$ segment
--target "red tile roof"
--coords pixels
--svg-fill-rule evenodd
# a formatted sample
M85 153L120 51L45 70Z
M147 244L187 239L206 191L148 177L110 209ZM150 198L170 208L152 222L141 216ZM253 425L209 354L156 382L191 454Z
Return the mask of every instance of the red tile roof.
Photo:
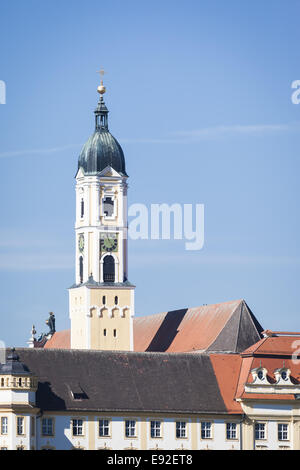
M300 336L287 336L279 335L277 336L271 336L264 338L247 349L243 351L243 355L254 354L275 355L285 356L290 356L298 350L300 354Z
M215 350L234 352L238 351L241 340L246 342L242 347L257 341L260 337L259 332L261 328L243 300L232 301L186 309L134 318L134 351L185 352ZM241 323L243 331L241 335ZM225 334L225 327L228 327Z
M181 352L205 350L214 342L241 301L228 302L217 304L157 314L141 317L135 317L134 322L134 347L135 351L160 350L167 352ZM166 328L163 327L165 322ZM152 345L155 341L157 344Z
M269 336L259 341L241 354L242 360L242 364L236 394L236 398L256 400L260 399L267 400L295 400L294 394L245 393L244 388L246 383L252 383L253 379L251 371L252 370L261 366L267 369L268 380L272 383L276 382L274 371L283 367L285 367L291 370L291 381L296 385L300 384L300 359L298 359L300 351L300 337L290 336L282 334L275 336ZM298 355L293 356L298 350Z
M70 330L63 330L61 331L55 332L51 338L47 342L44 347L46 349L55 349L53 348L62 349L71 349Z
M211 354L210 357L217 380L220 391L224 402L227 409L228 413L236 413L240 414L242 411L241 405L239 402L235 401L236 391L239 379L239 375L242 362L241 356L236 354Z
M145 317L135 317L134 325L135 351L163 351L171 353L199 351L209 351L209 347L220 343L220 338L231 334L232 325L239 331L242 320L243 307L246 307L247 322L243 327L251 326L251 320L255 321L251 316L244 301L233 301L224 303L153 315ZM291 380L295 385L300 384L300 367L296 360L300 355L300 335L277 333L265 331L268 336L261 339L240 353L210 353L209 357L218 385L220 392L228 413L242 414L241 400L295 400L295 396L291 394L269 393L245 393L245 385L253 380L251 370L261 366L267 369L270 383L275 383L274 371L284 366L291 370ZM70 329L55 333L45 346L46 349L70 349ZM239 308L240 316L235 313ZM233 339L238 341L238 337ZM294 356L296 352L299 356Z

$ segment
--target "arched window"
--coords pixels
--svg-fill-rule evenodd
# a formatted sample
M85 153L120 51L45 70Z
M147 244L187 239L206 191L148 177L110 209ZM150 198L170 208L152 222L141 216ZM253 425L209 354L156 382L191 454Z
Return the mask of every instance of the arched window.
M112 198L113 197L105 197L103 200L103 212L106 218L107 217L111 217L113 216L114 208L114 202Z
M109 255L106 255L103 261L103 281L106 282L115 282L115 262L113 256Z
M115 305L118 305L118 296L115 296L114 302L115 300Z
M81 218L85 217L84 216L84 199L81 199Z
M79 261L79 271L80 283L83 283L83 258L84 257L80 256Z
M103 296L102 299L103 306L104 305L106 304L106 296Z

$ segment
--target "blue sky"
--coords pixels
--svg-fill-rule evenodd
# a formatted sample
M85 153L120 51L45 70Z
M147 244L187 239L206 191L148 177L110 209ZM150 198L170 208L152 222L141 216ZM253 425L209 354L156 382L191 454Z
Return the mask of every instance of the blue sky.
M1 4L0 26L0 79L5 81L7 89L6 105L0 105L1 220L0 260L1 310L1 338L9 345L21 346L26 344L33 322L39 331L48 331L45 322L49 311L55 311L58 329L69 328L67 288L74 282L74 224L75 208L74 177L81 146L93 131L93 111L97 102L98 69L104 67L110 130L123 146L129 177L129 203L205 204L205 245L200 252L185 251L183 241L149 240L130 241L129 279L136 284L136 315L143 315L179 308L244 298L263 326L270 329L299 331L300 300L298 293L300 260L299 239L299 171L300 105L293 105L291 83L300 78L299 55L299 1L239 0L131 1L17 0Z

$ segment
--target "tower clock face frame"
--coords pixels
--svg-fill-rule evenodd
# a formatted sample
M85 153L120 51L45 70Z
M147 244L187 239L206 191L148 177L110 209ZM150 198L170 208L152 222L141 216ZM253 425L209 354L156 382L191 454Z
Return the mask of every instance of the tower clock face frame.
M118 251L118 234L116 233L107 232L105 233L101 233L100 236L100 248L101 252L114 252Z
M81 254L84 250L84 236L83 234L79 234L78 243L78 248Z

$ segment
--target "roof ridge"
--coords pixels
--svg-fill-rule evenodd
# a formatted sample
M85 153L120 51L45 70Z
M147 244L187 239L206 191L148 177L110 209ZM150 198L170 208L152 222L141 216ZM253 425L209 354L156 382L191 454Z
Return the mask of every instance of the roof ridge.
M254 354L257 350L257 348L261 346L268 338L267 336L265 337L264 337L259 340L251 346L249 347L245 350L241 352L241 355L246 354ZM255 350L254 348L251 352L247 353L248 350L252 350L250 349L254 347L252 346L254 346L257 345ZM259 346L256 344L260 343Z
M242 313L243 313L244 300L242 300L240 304L239 304L237 308L240 307L239 318L237 330L236 341L235 346L235 350L237 350L238 344L239 335L241 326ZM235 313L237 309L233 312L233 314Z
M176 311L186 310L188 311L193 309L197 309L221 305L227 304L234 303L238 302L238 306L237 304L236 309L244 299L238 299L234 300L230 300L223 302L218 302L209 304L205 304L192 307L183 307L161 312L151 313L153 314L136 316L135 315L134 319L142 319L160 315L165 315L169 313L178 312Z
M177 356L188 357L192 356L196 357L203 356L207 356L210 354L206 351L200 352L192 352L188 351L184 352L174 352L152 351L141 351L103 350L90 350L86 349L52 348L36 348L16 347L16 351L30 351L40 352L44 351L44 353L52 352L53 353L60 351L60 352L73 353L79 353L94 354L92 353L107 355L111 354L116 355L136 355L140 356L143 355L148 356L179 357ZM6 348L10 350L12 348Z
M248 306L245 300L243 298L243 305L245 305L248 315L249 318L252 324L257 331L258 331L257 326L256 326L254 321L253 318L254 316L251 310ZM263 328L257 320L255 316L255 318L256 320L259 325L262 329L263 331Z

